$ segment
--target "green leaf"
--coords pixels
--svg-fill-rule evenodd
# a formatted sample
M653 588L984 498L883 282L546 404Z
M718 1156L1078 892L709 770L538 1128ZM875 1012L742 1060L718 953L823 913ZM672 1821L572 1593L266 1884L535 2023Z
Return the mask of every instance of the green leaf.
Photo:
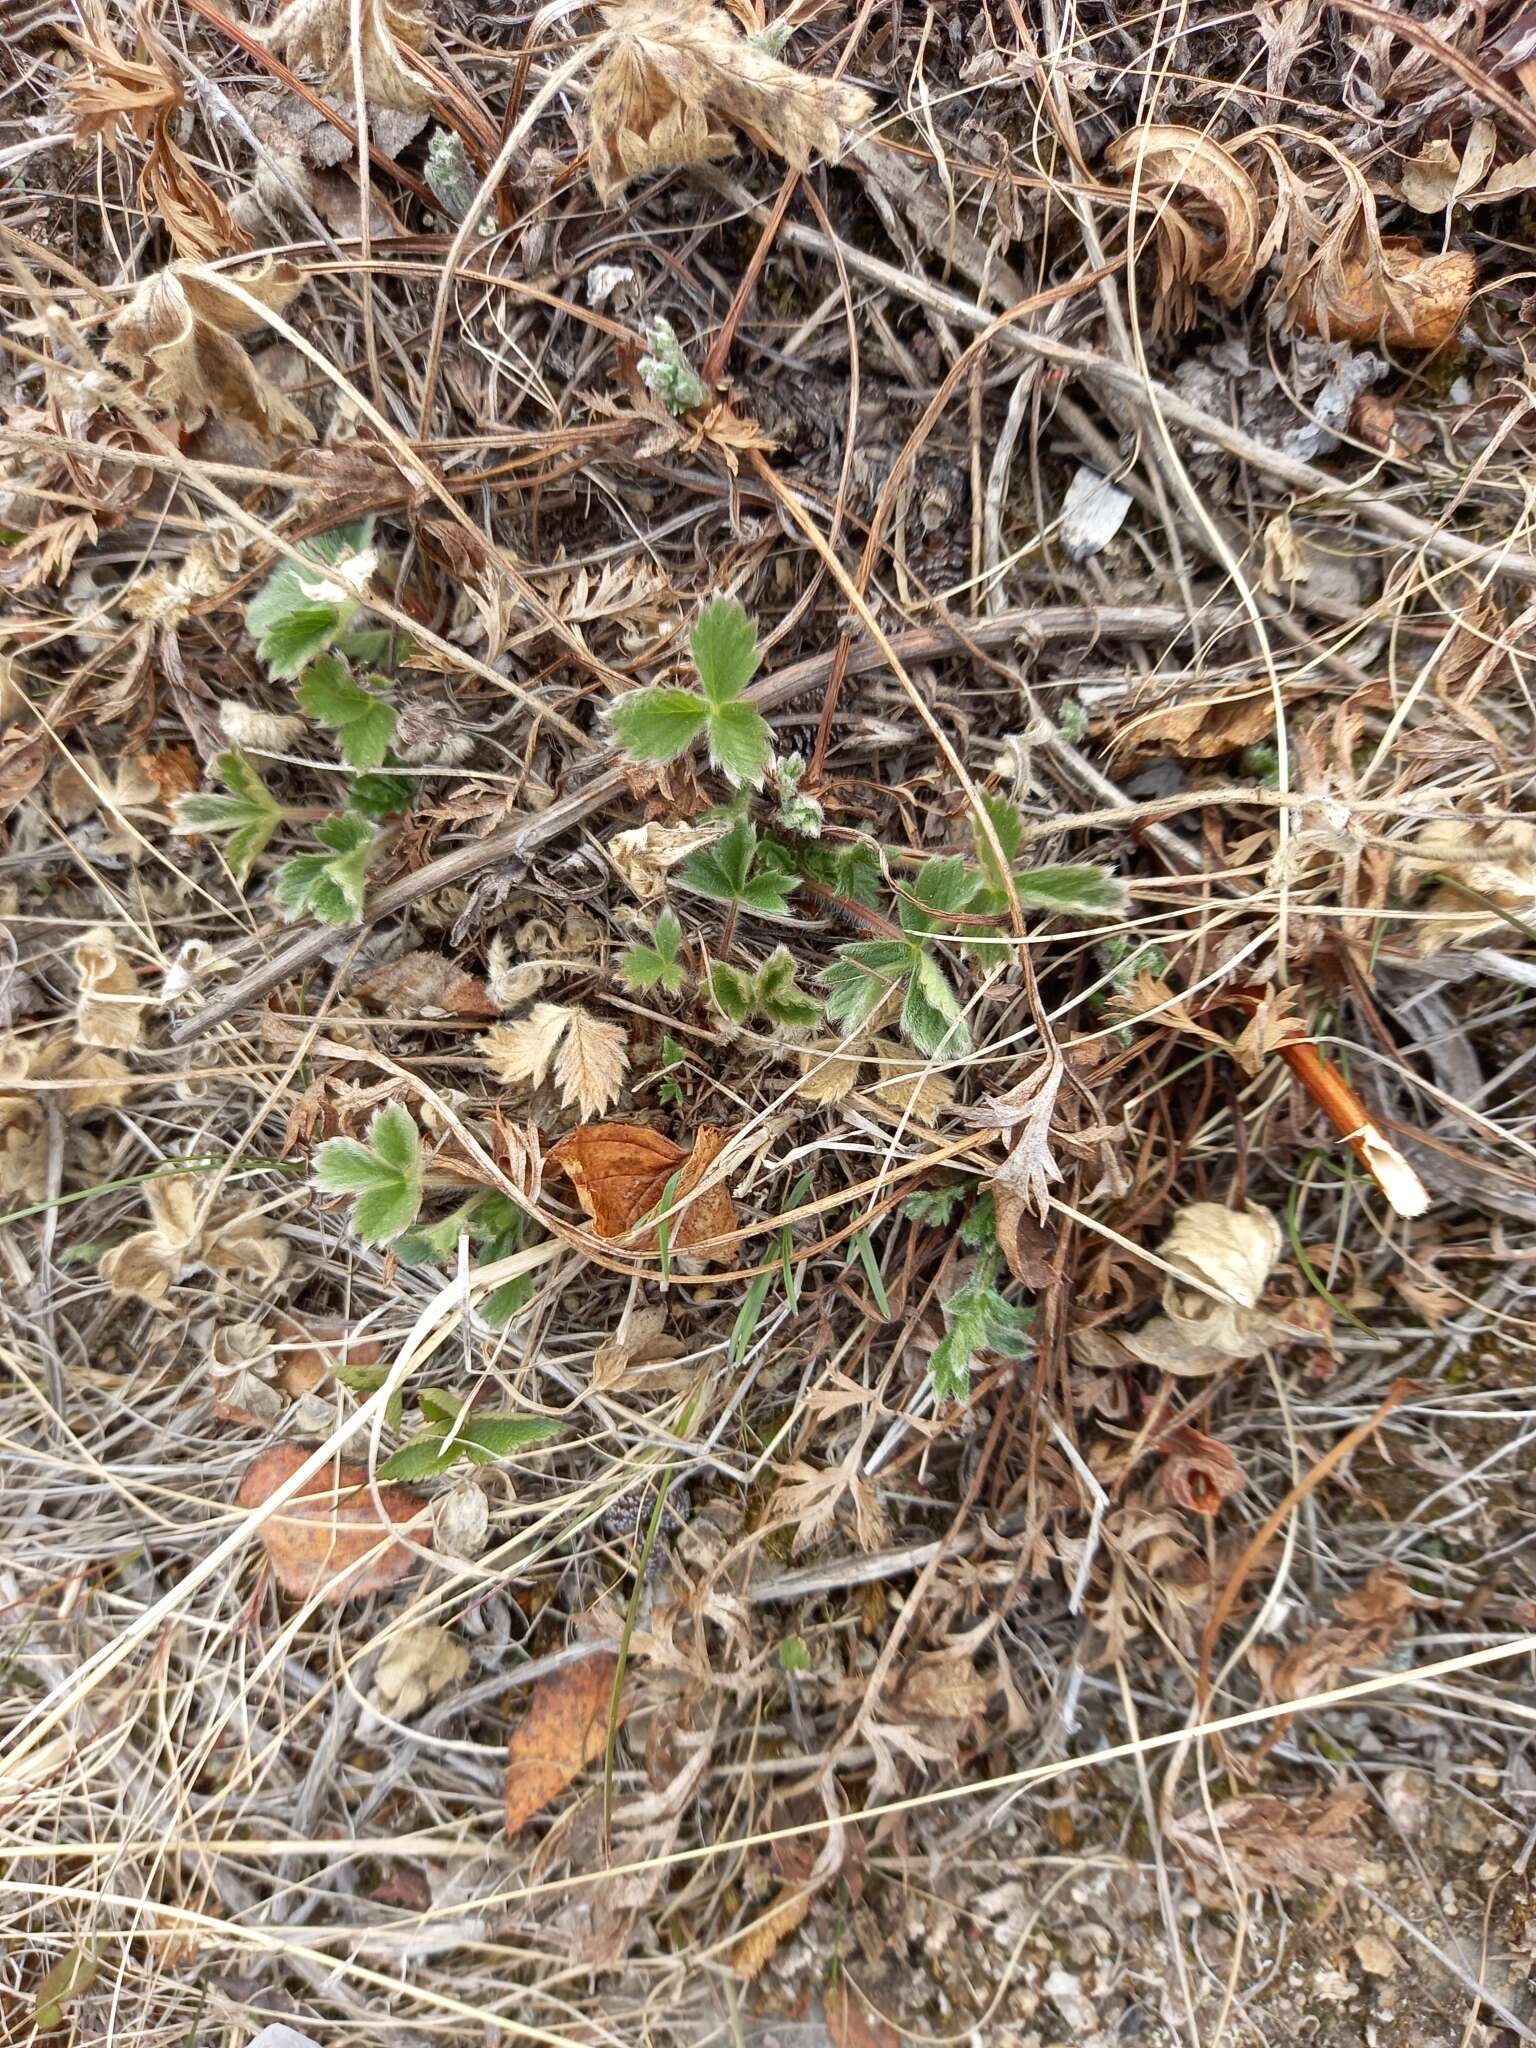
M709 716L709 707L699 695L679 688L653 687L627 694L610 708L609 721L617 744L633 761L665 763L682 755L704 727Z
M380 768L394 738L396 712L386 697L355 681L342 661L328 657L310 662L295 695L306 713L337 732L341 757L348 767L361 771Z
M493 1330L504 1329L534 1297L534 1276L525 1274L516 1276L496 1287L480 1306L479 1313L486 1325Z
M781 1667L787 1674L809 1671L811 1662L809 1652L803 1640L796 1635L782 1639L778 1649L778 1656Z
M418 1395L418 1403L421 1413L434 1427L440 1423L444 1434L459 1420L465 1404L462 1398L434 1388L422 1388Z
M474 1411L464 1424L460 1433L463 1440L495 1458L507 1457L520 1450L555 1439L563 1433L564 1424L552 1418L520 1416L511 1413Z
M712 997L723 1014L734 1024L744 1025L754 1009L753 984L736 969L724 962L713 962L710 968L710 986Z
M191 830L228 831L232 834L225 855L238 882L244 883L256 858L266 847L285 815L258 771L238 750L230 749L215 757L214 772L230 794L194 793L180 797L175 808L178 827Z
M778 789L778 802L775 814L776 822L787 832L812 840L819 839L824 825L823 805L800 788L808 766L803 756L796 752L787 756L777 764L775 773Z
M994 795L983 795L982 801L1010 872L1019 857L1023 839L1023 821L1017 807L1007 799ZM979 820L973 819L973 837L983 877L990 887L1002 888L1004 879L988 840L981 829Z
M965 1399L973 1361L982 1352L1012 1359L1027 1357L1033 1348L1032 1311L1015 1307L1006 1302L995 1286L996 1254L982 1257L968 1282L942 1306L948 1328L946 1335L930 1357L929 1370L935 1392L942 1399Z
M399 1105L389 1105L377 1112L370 1125L367 1145L345 1138L329 1139L315 1151L314 1179L321 1192L354 1196L352 1226L363 1243L386 1243L408 1231L419 1211L423 1193L419 1135L412 1117Z
M915 878L912 889L913 902L903 898L899 905L899 917L904 930L915 935L925 935L946 929L946 916L966 910L976 893L978 879L973 869L958 855L926 862Z
M281 561L246 608L246 624L270 673L276 678L293 677L330 646L363 607L330 573L340 568L349 581L366 581L373 568L372 519L340 526L301 542L297 551L304 562Z
M348 813L324 821L315 828L315 835L329 851L322 854L300 854L287 861L274 880L274 896L289 921L307 912L330 924L346 925L362 921L364 902L364 878L369 859L378 846L378 836L367 821Z
M821 1021L822 1005L799 988L795 974L795 962L787 948L780 946L757 971L753 993L756 1010L773 1024L785 1030L799 1031L813 1029Z
M916 1050L930 1056L942 1050L953 1057L970 1051L970 1039L956 995L939 961L928 951L918 954L903 1010L901 1027Z
M687 887L707 896L728 902L741 902L756 858L757 834L750 820L744 816L738 818L727 833L711 846L696 851L683 862L679 870L679 879Z
M434 1433L417 1437L402 1447L377 1467L377 1476L382 1481L421 1481L439 1477L449 1471L465 1454L463 1443L455 1442L445 1448L439 1435Z
M910 1221L941 1227L947 1225L967 1196L968 1190L964 1184L954 1184L946 1187L918 1190L907 1199L902 1210L903 1217Z
M826 1014L829 1021L843 1026L848 1035L864 1026L913 968L916 949L901 941L867 941L840 945L832 962L816 976L818 984L827 990Z
M991 1189L985 1189L969 1207L959 1226L958 1234L960 1242L969 1249L995 1251L997 1247L995 1205Z
M374 772L355 776L348 786L348 807L370 820L380 820L399 815L408 810L413 802L418 785L412 778L396 774Z
M708 750L712 763L737 784L758 787L761 783L772 755L772 734L766 721L756 707L745 701L736 701L709 709L707 727Z
M755 623L737 600L717 598L704 606L690 638L690 649L703 691L712 709L717 710L740 697L761 664Z
M620 970L633 987L643 990L659 985L674 994L684 986L685 970L679 956L682 940L682 928L674 913L667 909L658 919L649 944L636 944L621 955Z
M1049 866L1019 871L1013 878L1021 906L1080 916L1123 916L1130 900L1125 882L1111 870L1097 866Z
M734 1322L729 1345L729 1359L732 1366L740 1365L751 1344L773 1276L772 1271L766 1271L755 1276Z

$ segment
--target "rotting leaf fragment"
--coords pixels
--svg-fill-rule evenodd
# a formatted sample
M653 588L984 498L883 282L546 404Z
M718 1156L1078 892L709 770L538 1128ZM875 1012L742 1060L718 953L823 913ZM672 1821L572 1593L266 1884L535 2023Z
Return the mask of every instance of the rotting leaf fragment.
M508 1836L516 1835L530 1819L554 1801L605 1748L618 1660L612 1653L596 1653L546 1674L537 1681L526 1712L508 1741L509 1759L505 1783L505 1829Z

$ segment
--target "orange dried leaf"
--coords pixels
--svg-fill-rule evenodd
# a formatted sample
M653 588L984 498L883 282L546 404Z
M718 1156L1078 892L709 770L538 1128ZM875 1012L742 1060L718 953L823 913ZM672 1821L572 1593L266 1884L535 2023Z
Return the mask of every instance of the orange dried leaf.
M745 1931L729 1951L728 1961L737 1974L749 1982L756 1978L784 1940L797 1929L807 1916L814 1894L803 1886L782 1891L766 1913Z
M1418 237L1380 237L1378 254L1369 247L1319 267L1305 280L1293 304L1294 317L1302 332L1327 339L1423 350L1436 349L1453 339L1461 326L1479 279L1476 257L1465 251L1426 254Z
M516 1835L528 1820L555 1800L605 1748L618 1659L611 1654L594 1655L545 1675L535 1685L526 1715L509 1739L509 1761L505 1784L505 1825L508 1836Z
M364 1465L337 1461L311 1478L299 1493L266 1519L257 1530L279 1585L288 1593L336 1601L361 1597L399 1583L419 1562L411 1549L389 1536L389 1528L409 1528L416 1545L431 1546L430 1520L426 1500L410 1489L390 1483L377 1486L377 1496L387 1521L381 1522ZM237 1498L241 1508L259 1508L312 1454L298 1444L278 1444L257 1457L244 1474Z
M705 1126L696 1133L692 1152L685 1153L674 1141L646 1126L615 1122L583 1125L551 1149L546 1160L568 1176L597 1237L622 1238L657 1207L674 1172L680 1175L672 1207L679 1212L670 1237L672 1251L688 1251L705 1240L734 1232L738 1223L730 1195L721 1185L693 1194L726 1143L726 1133ZM639 1249L656 1250L657 1234L652 1230L641 1240ZM730 1253L719 1248L707 1256L728 1262Z

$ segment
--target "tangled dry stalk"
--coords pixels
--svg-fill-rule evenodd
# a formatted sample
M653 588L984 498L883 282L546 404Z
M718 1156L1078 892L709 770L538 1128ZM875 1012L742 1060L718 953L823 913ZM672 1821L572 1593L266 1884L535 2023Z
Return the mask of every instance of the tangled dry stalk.
M9 318L0 395L0 1249L1 2036L21 2041L461 2040L891 2048L899 2041L1502 2048L1532 2038L1531 1411L1532 588L1529 224L1536 179L1536 47L1517 5L1402 17L1354 0L1195 10L649 0L478 13L454 0L36 0L0 42L0 277Z

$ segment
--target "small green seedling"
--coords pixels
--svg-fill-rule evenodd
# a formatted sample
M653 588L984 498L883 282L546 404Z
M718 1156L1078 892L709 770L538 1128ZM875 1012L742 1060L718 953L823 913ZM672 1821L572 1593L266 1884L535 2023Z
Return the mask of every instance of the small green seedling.
M710 967L710 990L719 1009L733 1023L744 1026L753 1016L761 1016L769 1025L781 1031L800 1032L811 1030L821 1021L822 1005L800 989L795 977L795 963L787 948L781 946L752 974L718 961Z
M771 734L764 718L742 695L760 662L755 625L742 606L732 599L715 599L704 607L689 641L701 691L668 686L652 686L621 698L609 714L617 744L635 761L663 763L678 758L702 733L712 763L736 784L760 785L772 754Z
M1004 1299L997 1285L998 1256L995 1251L982 1254L968 1281L942 1305L947 1332L929 1359L929 1375L937 1399L963 1401L968 1397L972 1365L979 1354L990 1353L1009 1360L1027 1357L1032 1349L1032 1310L1017 1308Z
M412 1118L404 1108L394 1103L379 1109L371 1120L366 1144L345 1137L327 1140L317 1148L314 1158L314 1180L322 1193L353 1196L352 1227L364 1244L386 1244L408 1232L419 1212L423 1196L423 1174L419 1134Z
M807 770L807 763L799 753L791 753L777 764L776 775L778 801L774 819L780 828L798 838L819 840L824 826L824 810L820 802L802 791L801 785Z
M674 417L704 404L708 397L707 387L689 362L674 329L666 318L658 315L653 319L647 338L650 350L638 360L637 371L642 381Z
M658 917L650 942L633 945L620 957L620 970L632 987L642 991L659 986L669 992L676 993L684 986L686 971L680 956L683 935L681 925L674 913L667 909Z

